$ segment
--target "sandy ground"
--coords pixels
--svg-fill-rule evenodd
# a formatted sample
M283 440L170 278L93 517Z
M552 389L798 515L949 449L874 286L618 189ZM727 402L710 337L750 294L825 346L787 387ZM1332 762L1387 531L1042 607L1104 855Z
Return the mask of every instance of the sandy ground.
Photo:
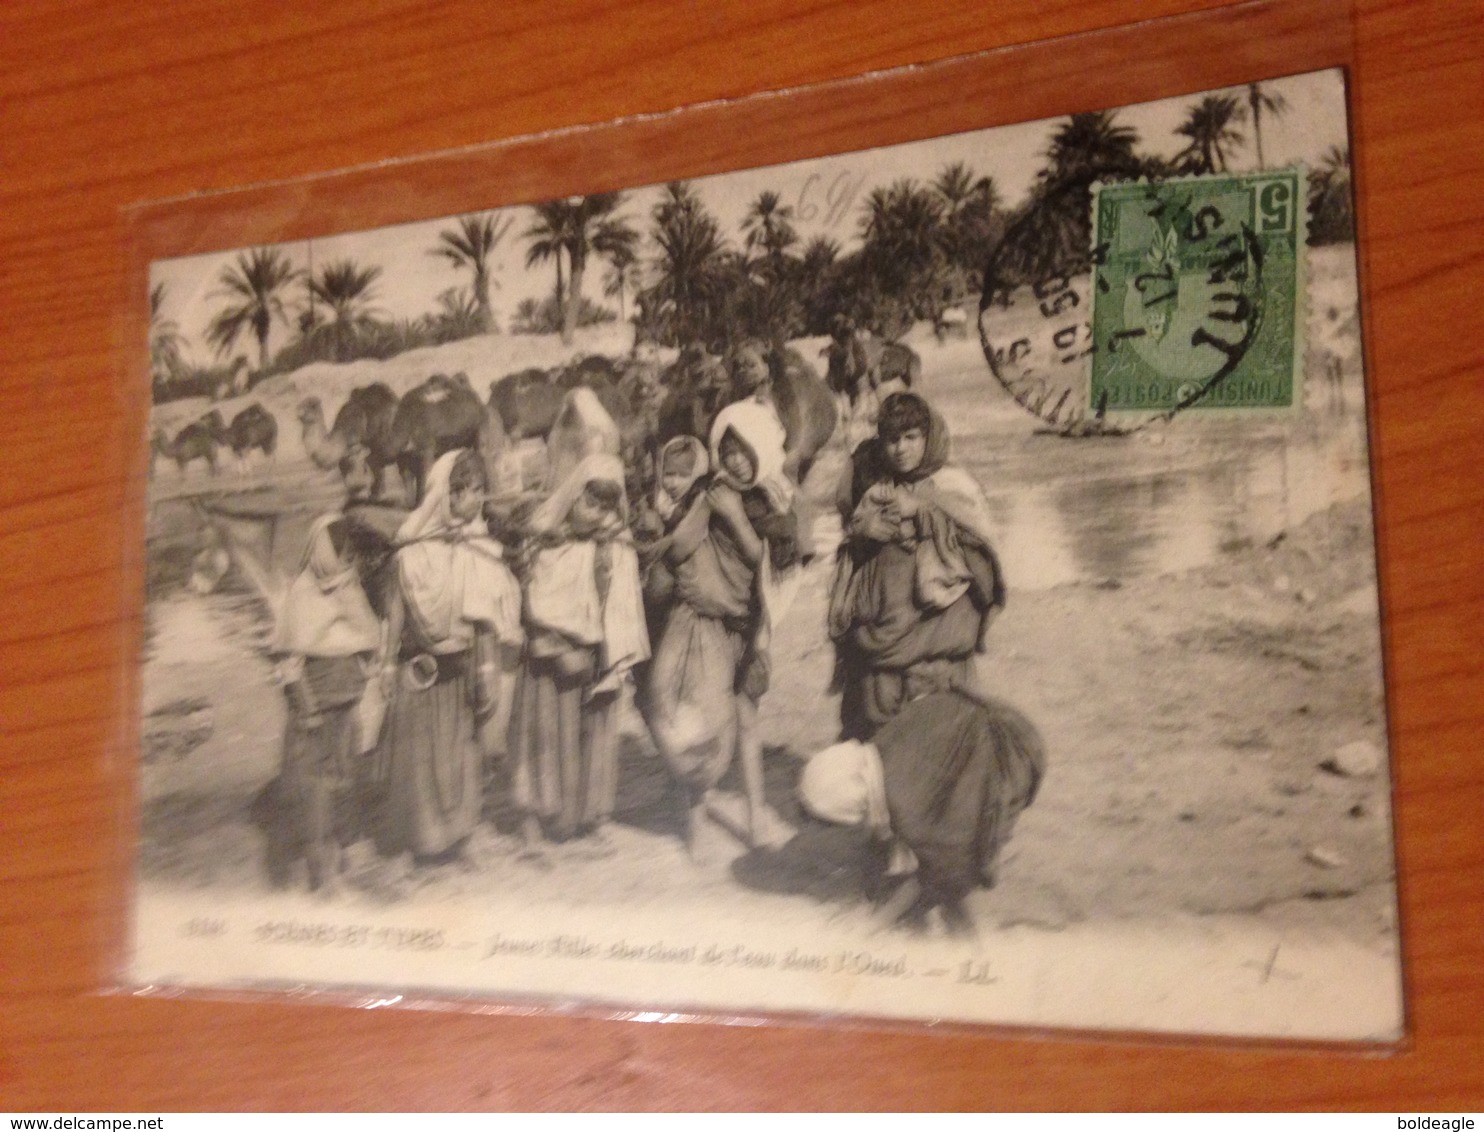
M1023 940L1081 931L1200 934L1202 922L1322 940L1384 966L1395 958L1394 888L1371 528L1354 383L1347 416L1294 434L1321 468L1348 452L1344 486L1317 500L1270 537L1234 539L1170 570L1154 564L1016 586L981 661L981 684L1019 707L1043 729L1051 757L1041 796L1020 822L996 886L969 901L982 937ZM748 853L719 826L706 829L699 864L682 854L668 783L634 712L626 719L618 815L601 838L549 847L535 860L521 857L502 800L501 768L492 768L486 818L461 861L431 868L378 858L368 842L353 845L337 910L408 911L482 901L578 914L705 918L711 908L800 940L864 929L859 842L802 820L791 793L802 757L834 739L839 705L825 693L832 656L821 629L831 566L825 553L808 567L794 608L775 641L775 681L763 705L770 802L801 834L778 852ZM149 606L139 871L144 892L208 906L275 899L263 875L263 835L251 819L252 800L277 769L283 712L263 648L267 625L259 600L239 586L202 599L173 583L180 566L162 542L151 555L158 588ZM925 390L954 425L957 458L987 480L992 499L1019 488L1004 478L1016 468L1047 466L1031 420L992 387L975 341L938 346L924 338ZM1090 473L1126 458L1167 471L1199 458L1220 428L1196 420L1177 422L1130 457L1061 439L1055 462L1084 461ZM805 486L823 503L845 456L836 442ZM284 484L320 482L288 452L270 475ZM272 405L279 412L311 386L302 374L281 378ZM192 489L172 469L157 482L159 499ZM416 359L398 387L435 363ZM1337 321L1332 305L1314 317ZM822 523L821 551L833 538Z

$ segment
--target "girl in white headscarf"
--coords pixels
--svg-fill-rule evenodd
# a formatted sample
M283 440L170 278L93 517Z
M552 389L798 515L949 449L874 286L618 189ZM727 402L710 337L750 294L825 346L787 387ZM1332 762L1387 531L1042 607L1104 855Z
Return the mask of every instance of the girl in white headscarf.
M646 717L658 747L685 796L684 829L688 846L694 851L697 824L710 794L735 757L740 762L748 813L744 838L755 845L766 841L761 745L757 725L758 704L769 683L769 636L777 611L775 578L793 573L797 550L794 486L784 473L784 431L772 406L750 399L724 407L711 428L711 484L674 530L665 558L675 577L674 598L650 673Z
M425 498L396 533L396 584L388 604L389 647L382 681L390 705L383 743L388 781L388 817L384 850L411 850L415 857L434 858L458 852L472 832L482 811L480 725L496 740L504 734L521 639L519 586L503 559L503 547L491 537L482 512L487 490L485 469L476 452L457 449L440 457L430 470Z
M280 656L279 673L289 703L279 795L282 807L270 832L269 865L274 882L283 882L285 871L301 850L307 861L311 890L333 882L338 869L340 845L356 833L351 797L357 776L352 765L361 748L355 709L365 690L370 662L380 643L380 625L370 607L348 552L348 530L341 515L322 516L311 527L300 571L290 585L277 618L272 648Z
M616 716L620 689L629 670L649 657L636 552L628 535L623 464L616 455L599 452L582 457L529 519L524 557L526 652L511 730L513 802L523 816L523 836L531 846L545 833L559 840L594 831L612 815L617 791Z

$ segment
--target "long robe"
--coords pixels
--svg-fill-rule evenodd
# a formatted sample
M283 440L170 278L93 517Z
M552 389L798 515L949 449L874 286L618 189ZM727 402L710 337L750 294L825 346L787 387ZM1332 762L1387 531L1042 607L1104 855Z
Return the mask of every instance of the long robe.
M530 519L532 547L526 571L525 614L528 642L511 725L512 801L519 812L541 818L555 837L563 838L594 829L611 817L616 802L618 771L616 720L619 693L626 674L649 656L637 555L624 527L628 512L624 501L606 528L580 536L568 526L570 510L589 482L605 482L623 488L623 467L616 457L600 452L581 459Z
M273 881L281 882L290 863L302 852L308 859L311 887L318 887L332 872L338 843L348 843L361 831L354 798L363 775L356 757L361 749L355 709L367 684L367 664L380 642L380 628L353 567L334 548L329 529L342 517L326 514L311 527L300 570L289 587L275 624L273 650L282 656L278 669L285 688L287 711L280 776L272 793L277 805L271 824L268 863Z
M1000 701L953 691L926 695L909 703L877 732L872 741L879 752L891 831L915 854L923 896L930 904L956 903L975 887L992 887L996 880L999 855L1013 831L1018 816L1036 797L1046 766L1045 748L1035 726L1015 709Z
M733 759L738 729L736 696L761 701L770 681L769 643L778 590L773 579L793 575L798 553L793 486L784 473L784 431L771 407L747 399L725 407L712 426L710 465L716 478L741 495L746 516L764 545L764 560L757 565L748 562L727 523L713 514L705 498L698 499L678 526L706 530L697 543L690 533L677 529L675 542L694 543L693 551L673 563L674 582L670 607L648 676L647 719L673 775L698 793L716 786ZM720 454L722 439L731 434L748 452L755 473L748 482L738 481L725 467Z
M407 849L420 856L436 856L457 848L476 828L482 809L481 771L482 752L477 733L476 706L480 700L478 640L513 647L521 640L519 586L502 560L503 550L488 534L482 518L462 524L451 512L449 482L458 451L442 455L430 471L426 496L397 533L397 587L405 610L401 639L391 644L397 651L397 676L383 733L382 749L388 793L382 848L390 853ZM498 715L500 706L481 705Z
M903 707L912 671L927 665L946 673L953 686L968 687L973 681L973 656L982 649L989 621L1005 600L1003 577L989 538L990 520L982 491L970 476L949 463L949 434L941 417L932 409L923 461L909 476L894 472L879 438L858 446L836 496L847 538L840 548L830 599L829 629L836 646L836 682L842 693L842 739L868 739ZM886 522L891 510L877 497L910 492L920 503L915 517L900 524Z

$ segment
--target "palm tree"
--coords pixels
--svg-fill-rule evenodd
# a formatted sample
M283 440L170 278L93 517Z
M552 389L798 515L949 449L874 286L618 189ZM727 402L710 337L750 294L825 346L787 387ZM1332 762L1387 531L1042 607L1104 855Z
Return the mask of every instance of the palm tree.
M638 233L634 232L634 239L615 248L607 254L611 267L603 278L603 293L606 298L618 298L620 322L627 322L626 305L626 294L637 287L640 281L639 260L636 248Z
M618 247L634 245L639 236L624 220L612 216L624 199L622 192L608 192L533 205L537 220L524 234L529 243L526 261L528 268L554 258L557 272L556 297L562 312L562 341L568 345L572 341L582 303L582 288L587 260L591 253L612 254ZM564 284L561 257L566 253L568 274Z
M281 293L301 274L278 248L259 247L238 254L236 262L224 269L219 277L219 288L212 295L230 298L232 303L214 318L207 329L207 339L221 357L227 354L244 331L251 330L258 343L261 369L267 368L269 334L274 319L287 323L287 315Z
M486 213L460 217L457 229L446 229L440 232L438 245L429 252L448 260L455 268L471 270L473 274L472 290L480 324L486 333L495 328L490 293L491 286L495 285L490 272L490 261L494 251L513 223L513 219L507 217L502 224L494 215Z
M780 193L765 189L752 204L742 222L745 250L749 253L759 250L776 274L784 252L798 242L799 237L792 223L795 213L791 206L782 205Z
M359 267L351 259L329 262L308 283L309 294L329 309L330 317L327 323L310 331L312 335L322 334L327 335L335 360L348 360L359 333L377 326L370 304L376 280L383 274L381 266Z
M587 258L591 254L610 255L620 247L632 248L639 235L624 220L613 215L622 202L624 194L619 191L582 196L572 201L567 245L569 269L568 294L564 309L561 338L564 344L571 344L584 300L582 289Z
M1115 122L1115 111L1095 111L1075 114L1053 131L1047 153L1048 165L1040 173L1041 181L1064 182L1104 172L1134 174L1140 171L1140 163L1134 152L1139 140L1136 130Z
M1236 96L1228 94L1208 94L1191 108L1185 121L1173 132L1189 139L1189 144L1175 160L1183 171L1199 174L1227 171L1230 151L1245 142L1244 136L1236 127L1246 121L1246 112Z
M910 178L903 178L888 187L874 189L866 200L861 221L861 232L864 256L890 290L904 287L918 273L932 266L937 253L936 240L943 218L943 206L936 195Z
M667 184L664 194L653 210L654 239L660 251L653 264L655 281L640 297L648 318L660 320L659 338L682 346L708 337L726 285L725 244L718 222L705 208L696 192L685 181Z
M174 378L183 365L182 347L183 338L175 321L162 317L167 291L166 283L160 282L152 287L149 294L151 375L153 383L158 386Z
M1093 182L1163 175L1168 172L1159 160L1139 156L1136 151L1139 141L1137 131L1118 122L1114 111L1077 113L1060 122L1051 132L1043 166L1030 196L1006 221L1005 229L986 267L986 285L1005 295L1016 285L1087 271L1091 253L1091 203Z
M903 332L914 319L930 315L934 296L939 292L946 261L941 244L944 207L937 194L909 177L872 191L864 202L860 223L862 246L859 261L868 290L874 295L868 317L875 330L890 337Z
M1316 168L1308 173L1308 188L1310 219L1309 239L1312 244L1324 244L1354 240L1354 224L1350 156L1347 148L1332 146Z
M639 276L638 247L641 234L625 220L611 216L599 221L593 232L591 240L592 250L607 259L611 268L604 281L604 295L613 298L615 284L619 301L621 321L626 320L625 301L626 290L637 285Z
M982 177L977 178L965 162L957 161L944 167L930 186L943 202L948 219L954 218L974 193L979 185L988 185L988 178Z
M1262 144L1261 125L1261 117L1265 111L1275 118L1280 117L1288 111L1288 104L1282 94L1270 94L1257 82L1248 83L1246 90L1248 106L1251 112L1258 170L1265 168Z
M437 342L445 342L460 339L487 332L489 328L477 300L467 287L450 287L439 293L437 297L438 309L423 320Z
M555 296L559 305L564 304L566 292L562 255L568 248L572 223L572 206L567 200L552 200L532 206L537 219L522 235L529 242L526 258L527 269L550 260L555 261L556 277Z
M370 303L373 296L375 281L383 274L380 266L361 267L346 259L325 264L317 277L309 281L310 293L330 309L332 324L356 325L363 324L370 319Z
M931 187L941 202L945 213L940 230L940 239L945 255L951 264L962 269L982 269L994 232L996 215L1001 206L1001 198L991 178L977 175L965 162L954 162L941 170Z

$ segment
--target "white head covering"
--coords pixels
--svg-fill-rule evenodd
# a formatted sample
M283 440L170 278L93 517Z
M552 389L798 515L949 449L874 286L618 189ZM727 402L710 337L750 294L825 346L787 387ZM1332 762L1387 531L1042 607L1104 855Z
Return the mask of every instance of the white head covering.
M654 506L660 516L667 520L673 516L678 502L666 490L662 482L666 461L673 453L688 452L692 459L692 469L687 475L687 481L680 494L682 498L695 482L709 472L710 466L706 446L699 440L689 434L672 437L662 448L657 463L656 478L661 481L655 487Z
M552 494L533 513L528 524L537 545L528 573L525 596L526 616L532 626L555 631L581 644L600 648L601 681L611 682L650 655L636 552L626 535L626 497L623 493L624 468L617 456L598 452L583 458ZM590 482L610 482L619 488L618 512L602 529L580 537L573 536L567 523L570 510ZM599 543L606 544L608 578L606 594L599 592L597 581Z
M772 405L749 398L724 407L713 421L710 436L710 455L713 475L740 492L756 487L765 491L775 512L784 513L791 507L795 488L784 471L786 433L776 410ZM720 458L720 442L729 431L742 442L752 455L755 471L752 480L746 483L740 482L727 471Z
M430 643L447 645L451 651L471 644L474 623L487 623L501 640L512 644L521 640L519 587L503 560L503 547L488 534L488 526L482 515L464 522L454 516L451 509L450 481L454 465L464 450L453 450L438 458L429 473L425 498L397 531L399 577L407 608Z
M275 625L274 651L303 656L342 657L376 650L380 643L380 625L367 600L356 571L335 549L328 528L342 516L332 513L318 518L310 528L300 570L290 585Z
M580 385L566 394L547 440L547 490L553 489L563 484L585 457L597 454L620 455L621 435L618 426L592 389Z
M848 740L823 749L809 759L800 778L798 793L804 808L815 817L831 823L854 826L864 825L873 835L885 838L890 829L881 758L874 745Z
M607 482L616 485L620 492L618 512L610 529L600 532L598 537L611 536L621 530L627 522L627 498L624 489L625 472L622 462L617 455L600 451L583 457L540 505L535 508L527 522L528 528L536 535L547 535L559 532L566 522L572 507L591 482Z

